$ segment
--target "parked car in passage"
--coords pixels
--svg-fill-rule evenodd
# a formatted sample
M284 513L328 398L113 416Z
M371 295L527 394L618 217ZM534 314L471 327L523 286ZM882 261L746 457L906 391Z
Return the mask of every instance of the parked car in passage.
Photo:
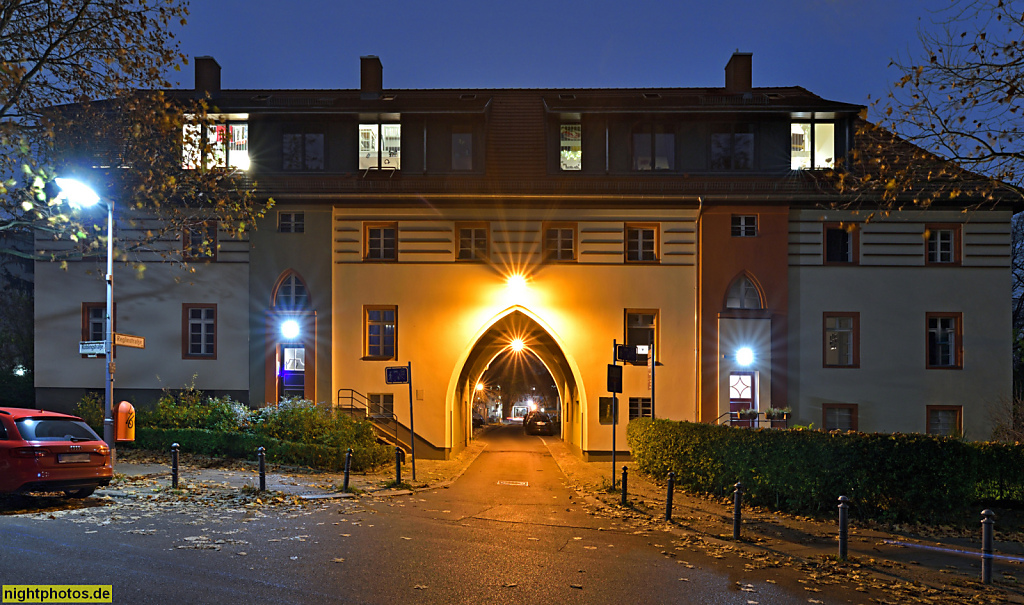
M70 498L87 498L100 486L108 485L113 475L109 446L79 417L42 410L0 407L0 494L39 491L47 492L62 491Z
M543 412L530 412L524 419L524 429L527 434L538 434L553 435L557 434L558 427L556 421L552 419L549 415Z
M474 429L482 427L486 424L486 420L483 415L479 414L478 412L474 411L472 414L472 425Z

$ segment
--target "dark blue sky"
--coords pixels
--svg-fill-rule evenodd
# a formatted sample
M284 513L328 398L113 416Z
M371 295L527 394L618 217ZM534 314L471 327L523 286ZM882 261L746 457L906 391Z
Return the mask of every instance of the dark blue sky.
M191 57L211 54L221 64L224 88L358 88L360 55L375 54L382 58L385 88L671 87L724 85L724 67L734 49L753 53L754 86L800 86L831 100L867 104L869 96L883 95L898 73L887 65L892 57L918 49L917 27L935 19L926 7L947 7L946 0L926 2L899 0L706 0L696 1L464 0L346 2L337 0L194 0L188 25L178 32L182 50ZM192 64L177 76L182 87L192 87Z

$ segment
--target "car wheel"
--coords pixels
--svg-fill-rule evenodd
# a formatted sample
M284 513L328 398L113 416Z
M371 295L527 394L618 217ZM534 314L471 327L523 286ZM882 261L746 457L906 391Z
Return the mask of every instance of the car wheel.
M70 498L86 498L93 494L96 488L94 487L89 487L76 490L65 490L65 497Z

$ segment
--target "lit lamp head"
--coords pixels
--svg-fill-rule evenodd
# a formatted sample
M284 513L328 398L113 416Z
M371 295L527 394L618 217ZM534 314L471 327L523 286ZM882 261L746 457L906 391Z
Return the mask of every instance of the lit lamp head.
M91 187L74 179L64 178L56 178L54 181L60 190L58 198L63 200L74 206L81 207L89 207L99 203L100 198Z
M291 340L297 338L300 333L300 327L297 321L289 319L285 321L281 324L281 333L284 338Z
M517 353L522 352L525 348L525 341L521 338L518 337L511 340L509 346L512 350L512 351Z
M741 366L750 366L754 360L754 353L752 349L748 347L742 347L736 351L735 360Z
M483 391L485 387L484 386L483 384L478 382L475 387L477 392Z

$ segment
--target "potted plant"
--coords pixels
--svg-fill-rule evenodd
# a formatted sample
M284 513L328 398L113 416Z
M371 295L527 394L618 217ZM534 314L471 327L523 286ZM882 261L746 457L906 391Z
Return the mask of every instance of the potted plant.
M770 421L773 428L787 428L788 424L788 417L791 411L790 407L780 408L769 407L765 413L765 417Z

